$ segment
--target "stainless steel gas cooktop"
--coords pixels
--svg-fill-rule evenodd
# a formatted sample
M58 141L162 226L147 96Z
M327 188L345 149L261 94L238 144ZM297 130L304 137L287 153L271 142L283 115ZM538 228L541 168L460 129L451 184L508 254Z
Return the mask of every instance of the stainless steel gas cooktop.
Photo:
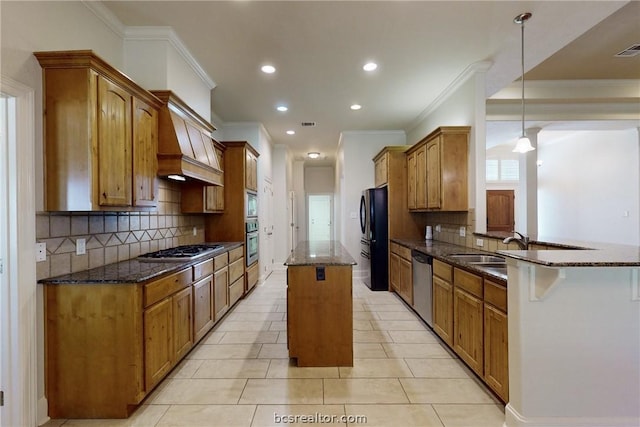
M196 245L185 245L144 254L138 257L139 261L155 262L188 261L194 260L209 255L223 246L219 245L213 244L198 244Z

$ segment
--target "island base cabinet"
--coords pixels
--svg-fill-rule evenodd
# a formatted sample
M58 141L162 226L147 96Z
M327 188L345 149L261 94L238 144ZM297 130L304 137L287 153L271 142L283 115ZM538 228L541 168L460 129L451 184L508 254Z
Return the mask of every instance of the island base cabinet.
M142 305L142 293L140 287L116 285L91 285L91 292L87 292L87 285L56 285L44 285L45 313L45 363L48 415L52 418L126 418L145 395L143 349L143 342L139 338L143 333L142 317L139 310Z
M353 323L352 288L352 266L327 266L320 267L312 266L289 266L287 270L287 324L289 356L297 359L297 365L302 367L313 366L319 367L328 366L353 366ZM318 279L317 267L324 269L324 279Z

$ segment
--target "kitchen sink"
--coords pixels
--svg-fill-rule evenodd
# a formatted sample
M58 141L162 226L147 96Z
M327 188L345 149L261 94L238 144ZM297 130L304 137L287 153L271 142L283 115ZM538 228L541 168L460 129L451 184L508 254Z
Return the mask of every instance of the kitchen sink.
M449 255L450 258L464 262L475 264L487 264L487 263L504 265L506 262L504 258L499 256L484 254L477 254L468 253L464 254L453 254Z

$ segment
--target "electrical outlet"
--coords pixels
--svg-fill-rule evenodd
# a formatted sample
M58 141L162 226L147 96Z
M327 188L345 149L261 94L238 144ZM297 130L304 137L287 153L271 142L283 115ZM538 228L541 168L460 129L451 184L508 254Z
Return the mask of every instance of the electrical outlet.
M435 228L436 232L441 232L441 225L437 224Z
M483 247L484 245L483 239L476 239L476 245L479 247Z
M44 243L36 243L36 262L39 262L46 261L46 243L42 242Z
M196 236L197 234L197 228L195 227L193 227L192 233L193 231L193 236Z
M464 227L460 227L459 232L460 237L465 237L466 235L466 228Z
M82 238L78 238L80 239L76 239L76 255L82 255L86 254L86 239Z

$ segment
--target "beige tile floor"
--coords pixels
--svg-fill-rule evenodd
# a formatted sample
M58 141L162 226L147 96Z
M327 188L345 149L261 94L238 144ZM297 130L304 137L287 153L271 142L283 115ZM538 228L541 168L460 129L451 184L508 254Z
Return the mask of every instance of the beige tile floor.
M274 426L293 423L281 416L315 416L318 424L351 426L456 427L501 427L504 421L504 408L470 372L393 293L372 292L360 281L354 280L354 367L298 368L289 361L286 344L286 272L277 271L230 311L227 315L190 353L127 420L52 420L45 426L190 426ZM349 417L348 422L327 422L333 415L336 420L341 416Z

